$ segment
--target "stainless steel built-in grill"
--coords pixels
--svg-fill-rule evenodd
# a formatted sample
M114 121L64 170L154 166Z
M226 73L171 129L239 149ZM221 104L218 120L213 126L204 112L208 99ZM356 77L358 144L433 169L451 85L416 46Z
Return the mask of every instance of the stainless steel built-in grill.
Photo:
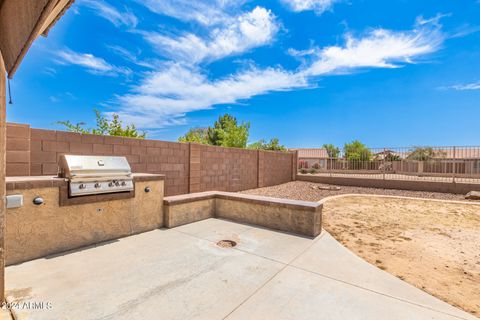
M60 169L59 176L69 179L69 196L75 196L131 191L135 188L131 174L131 169L127 160L125 157L92 156L63 155L60 159L59 165Z

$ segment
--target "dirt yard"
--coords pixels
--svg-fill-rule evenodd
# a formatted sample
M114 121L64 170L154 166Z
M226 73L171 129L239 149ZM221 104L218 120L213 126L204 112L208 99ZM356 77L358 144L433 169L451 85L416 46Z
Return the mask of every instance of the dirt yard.
M417 199L400 199L380 197L342 197L325 202L323 214L323 227L348 248L369 262L427 292L476 316L480 316L480 205L452 203ZM285 185L248 191L250 193L306 200L317 200L321 195L300 193ZM431 198L457 197L454 195L419 193L426 194ZM311 184L300 189L306 192L311 188ZM397 195L414 196L409 192Z
M466 205L431 201L369 197L348 197L332 200L324 205L324 228L347 247L369 262L447 302L475 315L480 315L480 205Z

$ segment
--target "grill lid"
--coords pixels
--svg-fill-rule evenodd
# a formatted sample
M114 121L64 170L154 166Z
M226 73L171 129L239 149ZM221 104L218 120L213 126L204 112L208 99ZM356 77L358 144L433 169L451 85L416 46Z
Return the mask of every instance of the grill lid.
M127 160L125 157L101 156L89 156L67 155L61 155L59 163L61 177L68 178L72 180L77 179L100 177L98 178L119 177L130 177L131 173L131 169Z

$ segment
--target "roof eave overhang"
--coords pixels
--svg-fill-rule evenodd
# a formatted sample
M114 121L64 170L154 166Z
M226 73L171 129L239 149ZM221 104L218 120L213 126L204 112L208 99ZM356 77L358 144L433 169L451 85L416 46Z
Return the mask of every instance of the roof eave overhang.
M23 15L19 15L17 20L10 17L14 14L23 10L27 11L26 8L35 8L35 3L31 4L27 1L15 2L18 0L0 0L1 18L9 21L2 24L5 30L17 30L17 34L15 34L7 40L4 38L0 45L0 50L5 55L4 60L7 73L11 79L17 70L26 54L37 37L42 34L46 35L54 25L71 5L75 0L50 0L46 1L44 6L29 12L31 16ZM23 22L24 33L19 33L18 30L20 30ZM14 1L11 5L8 1ZM26 28L25 25L30 26Z

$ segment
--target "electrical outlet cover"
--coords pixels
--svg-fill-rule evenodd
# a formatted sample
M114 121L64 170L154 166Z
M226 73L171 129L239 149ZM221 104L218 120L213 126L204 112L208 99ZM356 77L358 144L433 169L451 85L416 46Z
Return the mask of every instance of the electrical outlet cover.
M6 207L7 209L12 208L18 208L23 206L23 195L19 194L20 195L10 195L6 196Z

